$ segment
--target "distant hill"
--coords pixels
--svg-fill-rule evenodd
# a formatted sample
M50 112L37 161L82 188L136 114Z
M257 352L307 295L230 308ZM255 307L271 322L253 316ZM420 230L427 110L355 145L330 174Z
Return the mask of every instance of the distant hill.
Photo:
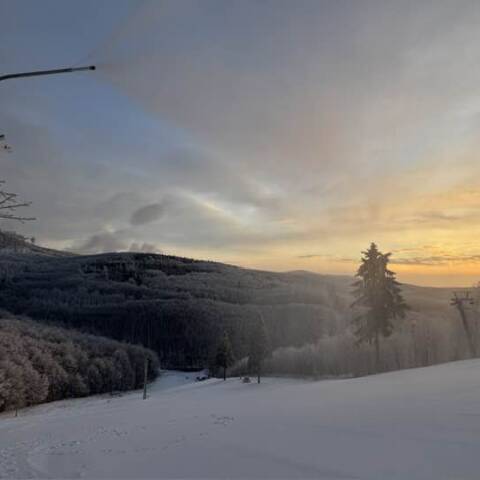
M31 254L52 257L62 257L75 255L72 253L60 251L38 246L34 243L34 239L25 237L15 232L0 230L0 254L4 257L10 253L13 254Z
M134 343L140 343L157 351L163 366L190 368L207 366L224 331L229 332L237 359L245 354L251 326L261 316L267 325L272 349L314 343L323 336L335 334L345 329L351 318L350 277L323 275L300 271L284 273L251 270L224 264L163 255L143 253L114 253L94 255L72 255L56 252L49 255L31 248L28 255L16 253L1 254L0 271L0 307L45 322L52 322ZM434 315L440 319L455 318L449 303L450 290L405 285L404 292L413 309L412 316Z

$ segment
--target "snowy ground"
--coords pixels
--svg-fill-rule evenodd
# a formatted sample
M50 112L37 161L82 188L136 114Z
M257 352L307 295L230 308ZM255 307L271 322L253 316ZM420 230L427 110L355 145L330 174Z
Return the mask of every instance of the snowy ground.
M238 379L192 382L194 375L169 372L152 386L150 399L142 401L140 392L112 398L102 397L60 402L22 411L17 419L9 415L0 415L0 478L59 478L246 477L348 479L405 479L480 478L480 361L474 360L356 379L313 382L270 379L261 384L242 384Z

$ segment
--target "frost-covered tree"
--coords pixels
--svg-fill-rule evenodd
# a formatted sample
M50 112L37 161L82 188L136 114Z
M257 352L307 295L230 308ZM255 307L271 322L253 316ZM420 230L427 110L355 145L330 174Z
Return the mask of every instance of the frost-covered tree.
M12 389L12 382L8 374L7 370L8 366L7 367L7 362L3 361L4 362L0 362L0 412L9 406L9 401L10 393Z
M0 387L0 393L3 397L1 403L3 403L3 408L15 410L15 415L18 416L18 409L27 405L27 386L25 382L24 374L22 366L12 361L7 360L0 363L0 368L4 373L4 377L3 379L4 385ZM21 359L12 355L11 358L21 362Z
M49 382L47 376L41 374L34 368L30 362L25 362L23 369L24 384L26 385L25 400L25 405L34 405L45 401L48 395L49 387Z
M117 384L114 386L115 390L125 391L131 388L132 385L135 385L135 374L131 366L131 363L128 355L125 350L121 349L117 349L113 355L113 359L116 365L116 371L121 372L118 377Z
M134 372L143 370L144 356L148 355L150 368L148 378L154 379L158 371L158 360L154 352L147 350L142 347L125 344L104 338L83 334L75 331L51 327L31 322L24 318L20 320L1 318L6 313L0 312L0 412L7 410L17 410L22 407L59 399L85 396L92 393L103 393L115 390L130 390L138 387Z
M269 348L268 345L269 344L265 324L263 318L260 316L257 321L253 324L250 340L248 356L248 364L249 372L257 376L257 382L260 383L263 364L268 353Z
M89 390L88 386L82 377L79 373L74 373L69 380L70 392L71 397L83 397L89 395Z
M86 375L89 389L92 394L95 394L101 392L103 387L103 381L102 376L98 367L94 362L88 367Z
M355 276L359 279L353 284L355 300L351 307L361 307L362 311L353 321L355 334L359 343L366 342L375 344L375 354L376 370L380 371L380 337L387 337L391 335L394 329L393 319L404 318L408 307L401 293L401 289L394 272L388 269L389 258L391 253L382 254L373 242L367 251L362 252L361 264Z
M223 370L223 379L226 380L226 372L227 368L231 366L234 361L234 357L233 352L228 334L225 332L220 343L219 343L216 354L215 361L217 367L221 367Z

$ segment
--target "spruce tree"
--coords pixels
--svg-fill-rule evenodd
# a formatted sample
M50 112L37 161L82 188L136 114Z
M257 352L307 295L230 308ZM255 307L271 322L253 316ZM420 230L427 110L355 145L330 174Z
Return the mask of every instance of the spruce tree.
M353 322L358 343L366 342L375 344L376 371L380 371L380 336L387 337L391 335L394 329L393 319L405 317L408 306L402 296L399 282L395 279L395 273L387 268L391 253L382 254L373 242L368 250L362 253L361 263L356 275L358 279L353 285L354 289L353 294L356 298L351 307L362 307L362 313L354 318Z
M223 379L226 380L226 372L227 368L231 366L234 361L234 357L233 352L228 334L225 332L221 341L218 346L216 355L215 360L216 366L223 368Z
M251 333L248 358L248 371L257 375L257 382L260 383L263 364L268 352L268 339L265 324L261 316L254 324Z

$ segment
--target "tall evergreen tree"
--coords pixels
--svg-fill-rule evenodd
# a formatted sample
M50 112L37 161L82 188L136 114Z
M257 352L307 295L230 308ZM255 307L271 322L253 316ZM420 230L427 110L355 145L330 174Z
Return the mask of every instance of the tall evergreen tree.
M221 341L218 346L216 355L215 360L216 366L223 368L223 379L226 380L226 372L227 368L231 366L234 361L234 357L233 352L228 334L225 332Z
M359 343L363 342L374 343L375 349L376 370L380 371L380 336L387 337L392 334L394 327L392 320L405 317L408 306L402 296L399 282L395 279L395 273L387 268L391 253L382 254L373 242L368 250L362 253L361 264L355 276L359 279L353 284L355 300L351 307L363 307L362 313L353 319L355 329L354 333L357 337Z
M261 315L258 320L254 324L251 333L248 355L248 368L250 372L257 375L257 382L260 383L263 364L268 352L268 339L265 324Z

